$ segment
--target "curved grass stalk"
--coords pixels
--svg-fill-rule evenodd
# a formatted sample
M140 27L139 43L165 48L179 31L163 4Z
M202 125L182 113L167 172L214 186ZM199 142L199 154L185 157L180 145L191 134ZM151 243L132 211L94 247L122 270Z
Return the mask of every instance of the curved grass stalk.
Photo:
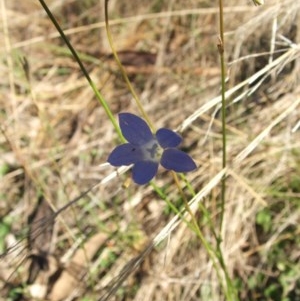
M72 45L57 21L52 13L49 9L47 5L44 1L45 0L39 0L40 3L57 30L64 41L68 47L71 53L75 60L78 64L81 70L88 82L96 96L98 100L104 109L108 117L112 123L120 139L124 142L125 140L118 125L116 120L113 115L107 103L102 95L97 88L95 84L92 80L82 62L76 51Z
M219 52L220 59L221 77L221 101L222 107L221 106L222 129L222 169L225 169L227 165L227 157L226 120L226 78L225 61L224 54L225 50L224 29L224 10L223 12L224 5L223 0L219 0L219 28L220 32L218 48ZM226 193L226 174L224 174L221 181L221 209L219 229L219 234L217 238L217 244L216 255L218 259L220 265L224 273L227 286L226 295L228 299L233 301L237 299L237 295L231 279L229 275L223 255L221 246L222 240L222 234L224 215L225 211Z
M108 9L108 1L110 0L105 0L105 24L107 36L113 55L122 75L130 92L135 100L137 106L141 114L147 122L152 131L156 130L155 129L144 109L139 98L134 89L120 60L117 53L116 49L115 49L111 33L109 24Z
M226 78L225 69L224 46L225 48L224 41L224 32L223 9L223 0L219 0L219 8L220 14L219 12L220 34L218 48L220 57L221 79L221 101L222 105L221 109L222 123L222 169L226 168L227 159L226 138L226 95L225 97L226 89L225 80ZM221 207L220 226L219 230L221 235L223 224L225 205L226 181L226 175L224 175L222 179L221 196Z

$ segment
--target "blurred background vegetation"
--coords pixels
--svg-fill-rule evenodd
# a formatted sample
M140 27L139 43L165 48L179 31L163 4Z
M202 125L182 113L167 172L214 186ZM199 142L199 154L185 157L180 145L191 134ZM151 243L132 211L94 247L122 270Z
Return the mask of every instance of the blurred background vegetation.
M112 126L77 64L37 0L15 1L1 0L0 103L0 253L0 299L5 300L99 300L125 266L133 271L118 288L110 300L181 300L225 300L211 260L193 232L182 221L165 242L151 252L135 270L130 265L131 260L140 255L151 240L175 214L150 186L123 185L131 175L127 172L104 182L53 219L53 212L114 172L114 168L104 164L110 151L119 142ZM224 9L227 88L231 92L227 100L228 175L222 248L227 268L241 300L257 300L300 301L300 136L299 132L300 122L300 2L292 0L266 0L264 6L256 6L249 0L228 0ZM184 137L183 149L191 154L199 166L198 170L186 176L197 193L220 171L222 142L220 115L220 72L218 52L218 1L194 0L164 1L160 0L132 2L109 0L109 13L112 35L122 63L150 118L158 129L162 126L179 130ZM114 114L124 111L137 113L137 109L115 62L106 36L104 20L104 2L97 0L48 0L47 4L64 30ZM168 173L162 170L154 182L178 209L182 207L182 202ZM201 201L217 225L219 209L220 184L216 184ZM210 224L198 211L196 216L206 239L212 241Z

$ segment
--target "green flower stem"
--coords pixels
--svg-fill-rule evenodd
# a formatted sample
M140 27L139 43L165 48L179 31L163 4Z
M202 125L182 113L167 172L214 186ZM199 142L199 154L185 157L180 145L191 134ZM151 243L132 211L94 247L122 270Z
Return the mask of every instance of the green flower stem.
M98 100L104 109L107 115L111 121L118 135L122 142L126 141L125 140L118 125L116 120L113 115L107 103L102 95L98 90L95 84L90 77L86 69L83 64L74 48L66 36L52 13L49 9L47 5L44 1L45 0L39 0L42 6L46 12L49 18L52 22L62 38L68 47L71 53L78 64L81 70L95 94Z
M211 260L216 273L224 292L225 293L228 300L231 300L230 296L230 292L226 289L225 289L224 285L218 264L216 263L219 262L221 266L221 267L224 272L227 284L228 282L228 276L226 270L222 264L223 257L219 255L219 250L215 251L213 249L211 245L204 237L197 221L195 217L181 188L177 175L173 170L172 172L175 183L179 190L184 202L185 208L185 209L189 214L191 217L194 228L196 233L208 254Z
M224 54L224 32L223 9L223 1L219 0L219 11L220 21L219 19L220 27L220 34L218 47L219 51L220 58L221 76L221 89L222 107L221 111L222 117L222 169L226 168L227 157L226 140L226 95L225 97L226 89L225 81L226 77L225 63ZM226 175L224 175L222 179L221 206L221 210L220 227L219 231L222 232L223 222L225 207L225 203L226 181Z
M155 131L154 127L144 109L141 103L139 98L136 93L127 75L126 71L123 66L118 56L116 49L115 49L111 33L109 24L108 9L108 1L110 0L105 0L105 20L107 37L113 54L116 62L125 81L128 88L135 100L137 106L139 110L153 132Z
M222 169L225 169L227 164L226 131L226 86L225 82L226 76L225 64L224 51L225 47L224 34L224 23L223 0L219 0L219 26L220 34L218 47L220 59L221 77L221 97L222 107L221 111L222 117ZM222 177L221 186L221 211L219 229L219 235L217 238L217 246L216 255L219 261L219 263L224 273L227 286L226 295L228 300L237 300L236 291L233 285L226 266L222 252L221 244L222 242L222 233L224 217L225 210L226 192L226 174Z
M154 182L155 181L151 181L151 185L156 193L160 196L161 199L165 201L170 208L171 208L173 212L179 216L182 221L184 221L191 230L195 231L195 230L192 226L184 216L182 210L177 209L175 205L173 205L173 204L164 193Z

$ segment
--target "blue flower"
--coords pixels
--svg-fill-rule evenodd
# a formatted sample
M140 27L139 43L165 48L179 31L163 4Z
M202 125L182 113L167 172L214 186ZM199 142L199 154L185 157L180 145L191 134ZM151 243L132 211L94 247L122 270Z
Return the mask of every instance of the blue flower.
M182 140L181 136L170 129L162 128L157 131L155 135L154 135L145 121L136 115L129 113L119 113L119 122L122 133L128 143L122 144L116 147L108 157L108 161L111 165L116 166L129 165L133 164L132 175L134 182L141 185L148 183L156 174L158 169L159 163L167 170L172 170L176 172L187 172L196 169L196 164L189 155L177 149Z

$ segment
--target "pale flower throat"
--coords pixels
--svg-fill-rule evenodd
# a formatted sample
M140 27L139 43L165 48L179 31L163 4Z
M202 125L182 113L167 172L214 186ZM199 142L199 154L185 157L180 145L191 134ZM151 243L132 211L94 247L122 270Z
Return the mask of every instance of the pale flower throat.
M144 145L142 146L142 150L145 161L146 160L157 162L159 162L163 153L163 148L161 148L157 140L156 139L152 139Z

